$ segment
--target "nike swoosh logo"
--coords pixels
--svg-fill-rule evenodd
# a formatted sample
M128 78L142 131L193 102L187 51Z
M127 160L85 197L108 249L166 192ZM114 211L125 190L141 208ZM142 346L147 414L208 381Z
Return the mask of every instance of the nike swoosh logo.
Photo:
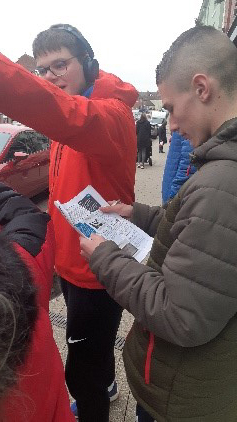
M68 339L68 343L74 343L86 340L86 338L84 338L76 340L72 340L72 339L70 336Z

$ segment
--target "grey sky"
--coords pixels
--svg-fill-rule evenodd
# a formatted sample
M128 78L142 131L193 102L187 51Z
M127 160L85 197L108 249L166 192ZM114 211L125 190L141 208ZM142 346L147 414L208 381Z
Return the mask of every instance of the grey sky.
M155 69L163 54L178 35L187 29L195 25L194 20L198 15L203 0L152 0L146 1L136 0L83 0L60 0L56 1L44 0L35 1L29 0L10 0L6 5L6 12L1 14L0 36L1 42L1 52L15 62L23 53L32 54L31 48L32 42L37 33L56 23L69 23L77 27L90 42L102 69L114 73L121 78L134 84L138 90L143 91L149 90L156 91L155 78Z

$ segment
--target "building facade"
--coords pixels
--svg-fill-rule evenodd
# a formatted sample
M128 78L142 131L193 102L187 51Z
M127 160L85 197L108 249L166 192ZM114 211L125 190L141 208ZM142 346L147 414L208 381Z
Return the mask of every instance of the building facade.
M141 111L156 110L160 110L162 106L162 102L159 94L156 90L156 92L145 91L147 92L139 92L139 96L137 101L136 102L133 107L133 109L138 109Z
M222 31L227 34L237 47L237 0L203 0L199 14L196 20L196 25L209 25L214 27L217 29Z
M223 23L223 31L226 33L228 33L237 15L237 0L225 0L224 14Z
M223 0L203 0L199 14L199 15L196 21L196 24L205 25L209 25L214 27L219 30L222 30L223 26L223 19L225 7L225 1Z
M25 53L18 59L16 63L21 65L25 68L32 73L34 72L36 67L36 63L35 59L31 56L30 56Z
M226 7L225 26L225 31L227 34L237 47L237 0L226 0Z

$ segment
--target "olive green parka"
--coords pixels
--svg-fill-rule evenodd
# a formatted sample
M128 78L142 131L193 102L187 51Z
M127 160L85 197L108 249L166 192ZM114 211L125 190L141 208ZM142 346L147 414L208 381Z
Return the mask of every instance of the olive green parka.
M134 204L133 222L155 238L147 265L140 264L124 253L112 242L106 242L97 247L90 260L90 267L113 298L135 316L135 321L126 341L124 352L124 360L128 381L134 397L157 422L237 422L237 416L237 253L237 118L224 123L212 138L195 149L192 159L199 169L182 187L176 196L169 203L166 209L138 204Z

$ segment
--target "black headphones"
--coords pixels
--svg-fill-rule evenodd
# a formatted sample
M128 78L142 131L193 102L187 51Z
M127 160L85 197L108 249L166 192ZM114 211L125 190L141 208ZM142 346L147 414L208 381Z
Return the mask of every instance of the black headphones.
M77 29L68 24L57 24L51 26L50 29L55 29L64 30L74 35L77 39L84 47L85 48L88 55L84 58L83 63L83 70L84 74L87 84L91 84L94 83L95 79L98 78L99 72L99 65L98 61L94 58L94 54L93 50L88 42Z

